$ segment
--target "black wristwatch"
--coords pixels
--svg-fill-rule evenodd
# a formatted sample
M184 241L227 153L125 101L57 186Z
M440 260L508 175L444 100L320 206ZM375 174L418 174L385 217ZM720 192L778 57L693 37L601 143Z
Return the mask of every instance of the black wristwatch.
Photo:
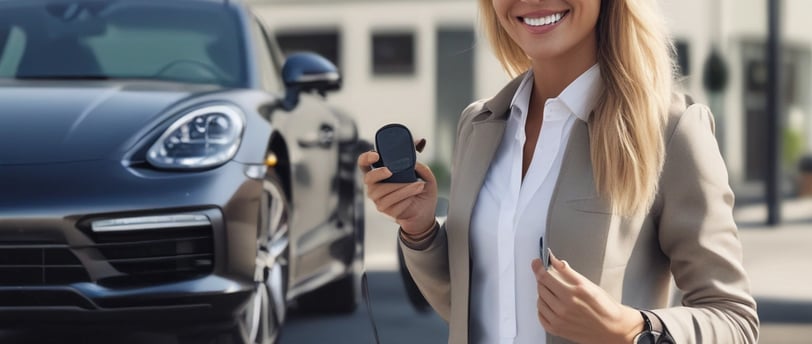
M653 326L650 318L645 311L639 311L644 321L644 329L633 338L633 344L656 344L658 339L662 335L658 328L656 331Z

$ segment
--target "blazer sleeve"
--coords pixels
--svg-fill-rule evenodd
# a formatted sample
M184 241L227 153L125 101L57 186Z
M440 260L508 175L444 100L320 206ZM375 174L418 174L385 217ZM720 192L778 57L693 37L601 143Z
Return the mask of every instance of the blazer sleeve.
M416 245L412 245L399 239L405 263L416 285L433 309L448 323L450 316L450 302L451 298L450 289L450 276L448 260L448 246L445 225L436 228L437 233L431 237ZM434 226L439 226L436 222Z
M447 323L450 319L451 301L450 275L449 264L448 244L445 225L438 227L436 234L425 239L418 243L411 244L403 241L399 236L399 243L401 247L406 265L415 283L430 305ZM457 155L456 148L460 146L460 140L463 132L470 129L471 118L477 113L477 109L482 107L483 100L471 104L463 111L457 125L456 135L457 140L451 170L453 177L460 159Z
M665 164L661 177L659 195L660 209L658 230L661 249L670 259L671 270L677 286L682 292L682 306L653 310L663 321L677 343L757 343L759 322L756 310L756 303L749 291L749 281L742 264L742 249L732 211L735 197L728 183L727 172L713 133L714 121L708 107L693 104L678 118L676 126L666 144Z

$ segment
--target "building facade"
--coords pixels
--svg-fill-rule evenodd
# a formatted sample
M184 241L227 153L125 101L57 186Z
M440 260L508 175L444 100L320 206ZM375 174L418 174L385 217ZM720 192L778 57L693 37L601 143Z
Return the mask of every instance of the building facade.
M473 100L491 96L510 79L491 53L486 40L477 30L477 0L254 0L259 4L257 15L275 31L275 36L286 51L314 50L334 61L344 75L344 90L331 98L331 102L359 118L361 134L366 138L372 138L376 129L386 124L395 122L407 125L416 137L426 137L430 144L421 159L432 162L436 169L447 167L452 151L456 121L461 110ZM734 186L756 183L762 178L767 155L764 129L768 114L764 111L766 82L765 52L767 23L766 0L660 0L677 48L677 58L684 77L681 82L696 101L711 105L717 120L717 136ZM812 12L812 2L805 0L784 0L782 27L784 34L784 96L786 112L783 116L786 125L783 138L787 174L795 174L795 159L812 151L812 91L810 81L812 77L812 34L804 14ZM718 57L728 78L723 91L708 91L703 81L712 52ZM711 72L720 70L718 62Z

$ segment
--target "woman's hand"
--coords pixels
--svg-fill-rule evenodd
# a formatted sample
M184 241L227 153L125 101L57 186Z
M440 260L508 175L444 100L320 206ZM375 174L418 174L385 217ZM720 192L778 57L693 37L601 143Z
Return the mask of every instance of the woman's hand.
M539 321L548 333L579 343L632 343L634 336L643 330L643 320L639 311L616 302L606 292L573 269L564 261L559 260L550 254L551 268L547 271L539 259L534 259L531 265L536 277L538 297L537 304Z
M415 169L421 180L411 183L380 183L393 174L387 167L372 169L371 165L379 160L379 154L375 152L367 152L360 155L358 159L358 167L364 175L364 182L367 187L367 195L376 205L377 210L393 218L401 227L406 234L412 236L419 236L425 233L433 227L435 220L435 210L437 202L437 186L435 178L428 166L418 162ZM423 140L417 147L422 148Z

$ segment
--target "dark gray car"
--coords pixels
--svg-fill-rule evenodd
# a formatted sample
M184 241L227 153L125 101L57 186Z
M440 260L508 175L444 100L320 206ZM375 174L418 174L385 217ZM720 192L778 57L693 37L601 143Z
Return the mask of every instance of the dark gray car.
M357 277L363 253L363 196L354 161L361 146L353 120L323 103L324 94L341 86L335 66L315 54L296 54L284 61L266 30L243 3L221 0L0 0L0 324L5 327L86 323L173 329L206 327L228 342L275 343L289 304L317 310L352 311L356 304Z

